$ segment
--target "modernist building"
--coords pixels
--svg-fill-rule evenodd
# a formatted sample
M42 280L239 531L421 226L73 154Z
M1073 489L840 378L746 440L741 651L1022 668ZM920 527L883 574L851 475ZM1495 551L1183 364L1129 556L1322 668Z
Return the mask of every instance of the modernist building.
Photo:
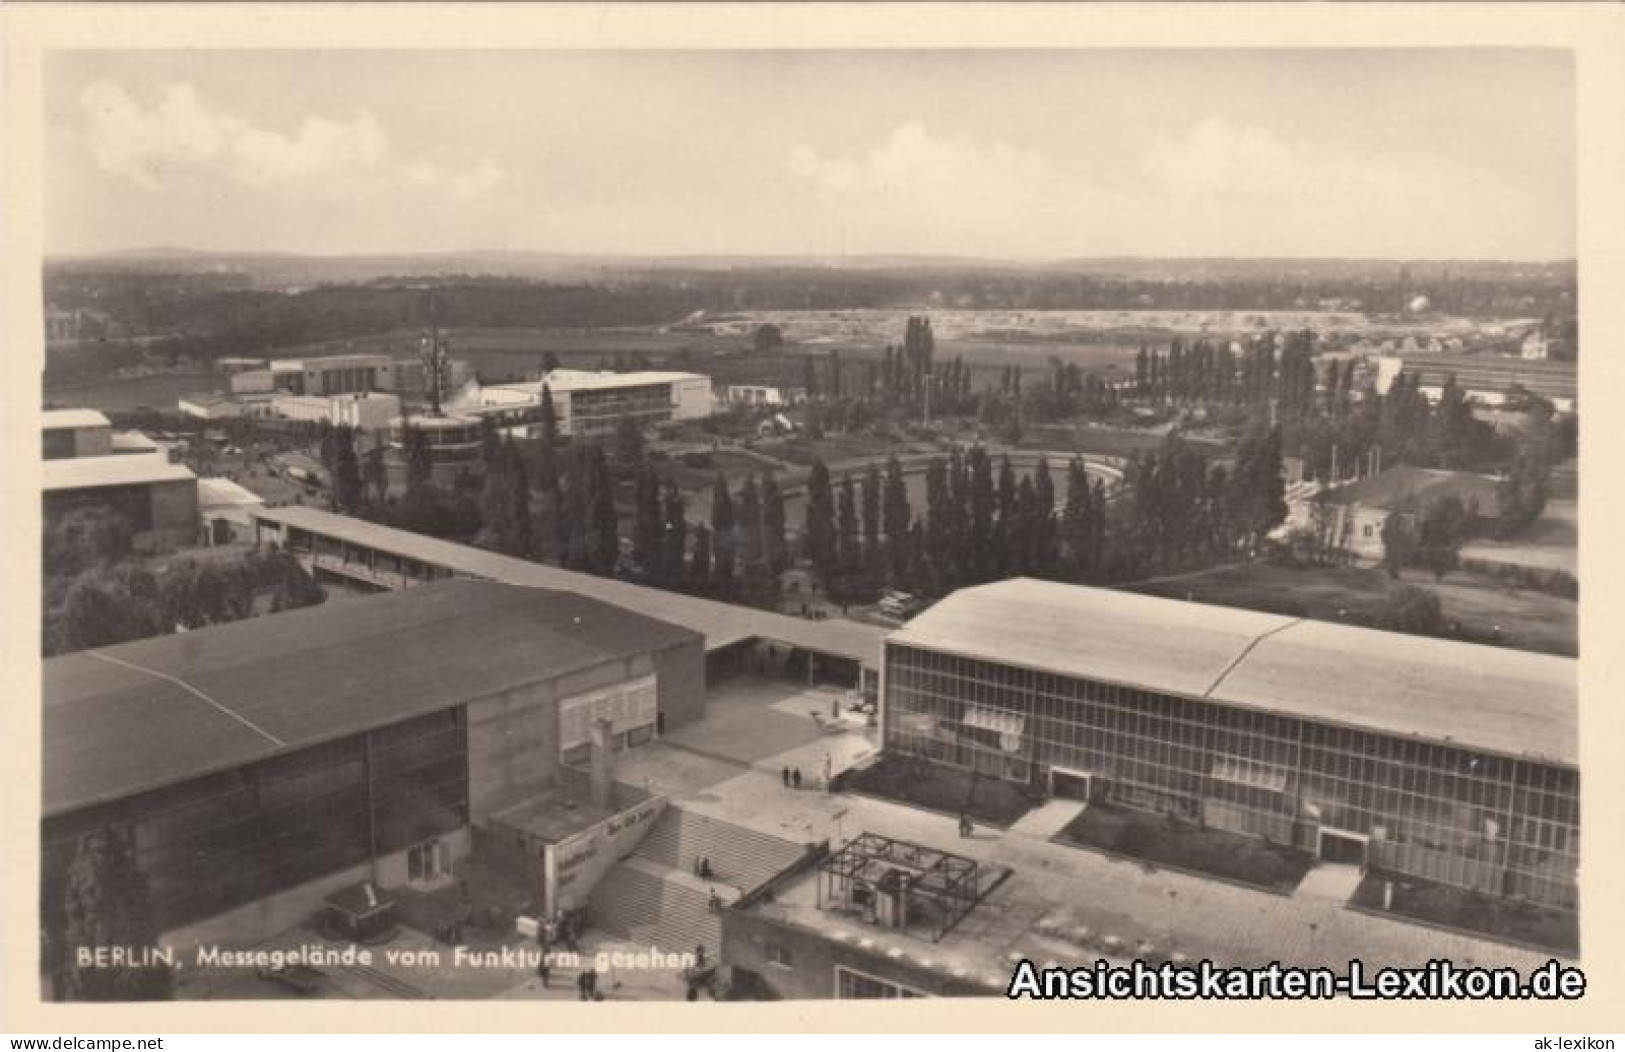
M1577 368L1575 363L1539 358L1519 358L1489 354L1405 356L1401 354L1377 358L1375 386L1379 394L1386 394L1395 377L1402 371L1417 375L1420 393L1435 402L1451 377L1467 397L1485 405L1494 406L1508 401L1510 392L1516 387L1550 401L1558 412L1574 412L1577 407Z
M134 530L133 542L138 550L162 550L193 544L199 532L197 480L191 469L170 462L166 448L136 432L115 433L105 416L90 409L46 410L43 425L43 511L47 530L62 516L81 506L107 506L124 517Z
M501 425L528 433L540 419L540 401L544 387L551 393L558 433L569 436L594 437L612 434L623 416L642 426L709 417L714 411L714 399L709 378L698 374L648 371L621 373L555 369L540 381L484 387L459 408L459 412L491 417Z
M882 678L883 748L1066 796L1110 802L1295 846L1318 857L1565 908L1577 907L1579 820L1576 661L1563 658L1032 580L1014 580L960 591L913 620L886 641Z
M289 420L327 423L366 432L380 432L386 430L401 414L400 398L393 394L374 391L360 391L336 395L276 395L271 398L271 411L274 416Z
M55 409L44 411L42 423L43 446L42 455L46 461L79 457L105 456L113 454L113 428L107 417L99 411L88 409Z
M327 895L362 882L382 890L443 882L487 819L553 791L601 718L626 747L652 737L662 712L703 706L703 659L699 634L580 596L492 583L454 581L340 605L327 605L51 659L44 662L42 907L46 932L60 934L64 877L80 835L113 827L128 834L166 945L251 944L307 919Z
M351 586L396 590L454 577L494 581L577 593L699 631L704 635L709 680L718 680L747 669L799 672L810 682L828 682L876 693L883 627L839 618L812 620L722 602L570 570L410 532L306 506L287 506L253 510L254 542L275 545L294 554L319 579L337 579ZM669 711L668 720L687 720L688 715Z

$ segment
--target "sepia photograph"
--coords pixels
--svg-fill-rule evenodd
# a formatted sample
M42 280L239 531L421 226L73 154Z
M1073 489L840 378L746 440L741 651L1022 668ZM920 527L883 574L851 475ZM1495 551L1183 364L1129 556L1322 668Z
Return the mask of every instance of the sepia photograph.
M30 725L26 891L32 971L8 980L41 1005L213 1003L252 1013L330 1002L501 1002L534 1028L558 1013L661 1003L685 1027L714 1003L1127 1000L1159 1001L1577 1000L1598 944L1581 878L1580 424L1584 297L1610 297L1582 265L1577 53L1555 46L1043 46L817 43L557 46L541 31L496 48L445 41L328 47L313 15L303 44L48 45L38 51L37 238L22 391L16 475L37 480L37 592L16 596L14 637L39 686L11 700Z

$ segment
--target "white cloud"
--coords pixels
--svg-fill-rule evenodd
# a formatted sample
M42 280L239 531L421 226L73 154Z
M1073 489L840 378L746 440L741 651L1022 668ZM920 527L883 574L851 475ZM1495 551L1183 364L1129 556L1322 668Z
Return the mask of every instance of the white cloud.
M1025 209L1034 192L1053 178L1043 157L999 143L987 147L965 140L939 139L916 123L897 128L888 140L861 159L825 158L805 146L795 148L790 159L790 173L828 194L889 198L894 203L922 207L946 205L1005 211Z
M100 80L86 87L79 98L86 118L85 142L102 168L152 190L160 189L169 173L180 170L213 171L252 188L286 186L314 188L325 195L375 193L393 186L443 192L455 197L475 197L491 191L505 180L505 173L488 157L465 169L448 167L424 158L395 158L383 128L373 115L363 110L347 121L314 115L306 118L290 133L256 126L243 118L208 107L190 83L169 84L148 108L119 85Z
M1045 154L1003 143L941 137L917 124L905 124L867 154L857 157L827 157L804 145L791 151L787 168L794 180L812 189L827 220L838 221L847 232L850 251L891 251L895 245L914 245L915 250L973 254L997 253L1034 254L1054 246L1058 230L1064 240L1087 246L1117 221L1121 205L1114 197L1056 167Z
M1153 146L1142 167L1155 185L1176 198L1213 201L1268 199L1302 186L1314 172L1269 131L1252 126L1236 129L1221 120L1207 120L1179 140L1161 139Z

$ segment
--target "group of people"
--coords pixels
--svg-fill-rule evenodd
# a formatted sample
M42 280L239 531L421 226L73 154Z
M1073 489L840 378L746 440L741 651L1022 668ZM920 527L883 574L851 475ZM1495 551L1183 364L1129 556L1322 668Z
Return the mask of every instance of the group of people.
M708 880L714 877L715 871L708 856L698 855L694 858L693 871L694 875L702 879Z
M793 768L789 766L783 767L782 777L783 785L788 788L800 789L802 786L803 778L801 770L797 767Z
M538 923L536 939L545 957L555 945L561 945L567 950L573 953L579 951L579 940L584 924L581 911L562 911L554 917L540 919Z

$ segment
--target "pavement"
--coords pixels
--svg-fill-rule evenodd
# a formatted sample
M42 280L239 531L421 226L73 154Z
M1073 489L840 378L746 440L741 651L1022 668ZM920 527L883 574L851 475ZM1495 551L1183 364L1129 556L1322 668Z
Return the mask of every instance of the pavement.
M1311 870L1295 895L1287 896L1110 856L1051 839L1084 805L1059 799L1033 810L1007 831L979 825L970 838L959 837L956 818L866 796L826 793L821 780L825 753L835 773L864 761L878 749L874 731L857 721L764 756L760 739L742 739L734 726L746 713L734 712L717 738L705 734L710 718L692 727L688 739L720 754L736 755L731 776L723 766L664 764L673 776L661 790L689 809L795 841L830 840L833 846L867 830L1011 868L1012 876L1001 889L999 910L1033 918L1064 911L1074 922L1121 938L1127 946L1150 942L1191 957L1246 964L1291 963L1342 966L1356 957L1370 964L1413 964L1444 956L1460 962L1501 963L1529 969L1544 963L1548 956L1484 939L1345 908L1359 872L1324 864ZM774 717L798 706L830 703L827 691L761 699ZM808 779L799 791L782 785L781 770L798 765ZM976 930L975 913L961 925L965 932ZM743 705L750 691L745 686L733 700ZM1007 931L1009 916L994 926Z
M892 932L896 951L989 975L1005 969L1011 952L1070 960L1081 952L1055 937L1056 927L1114 936L1128 949L1149 942L1169 952L1231 964L1318 964L1341 968L1354 958L1375 966L1419 963L1443 956L1462 964L1506 964L1530 971L1550 956L1345 907L1360 874L1353 866L1320 865L1310 870L1293 895L1282 895L1113 857L1052 839L1086 805L1057 799L1029 812L1007 831L979 824L968 838L960 835L956 817L871 797L827 791L824 770L837 773L868 760L877 750L876 732L860 719L829 721L830 691L749 679L724 685L708 718L620 756L615 777L626 784L666 795L684 808L796 842L828 840L834 847L865 830L930 846L1011 870L1010 875L953 932L963 959L948 946ZM379 951L368 969L328 968L316 996L374 1000L428 995L456 999L575 1000L574 977L558 976L545 990L531 967L457 965L448 948L409 928L388 946L405 960L391 960ZM249 970L217 969L185 974L183 997L219 999L281 998L297 995ZM607 1000L681 1000L686 992L677 969L655 966L620 968L604 988ZM583 939L584 952L648 950L595 930ZM322 939L298 927L264 945L285 949ZM844 921L805 909L799 919L838 930ZM799 790L782 783L783 767L800 767L805 780ZM535 947L517 935L495 934L491 946Z

